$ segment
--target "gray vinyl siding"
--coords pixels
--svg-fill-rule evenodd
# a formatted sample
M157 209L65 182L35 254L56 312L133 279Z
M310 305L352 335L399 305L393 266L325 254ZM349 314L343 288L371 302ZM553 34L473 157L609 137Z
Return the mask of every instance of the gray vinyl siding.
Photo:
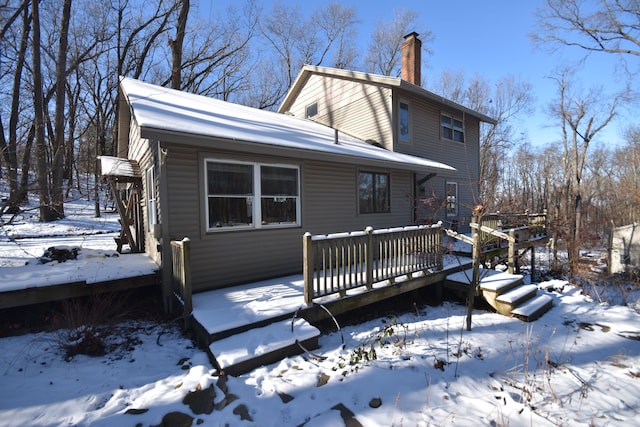
M190 238L192 247L191 255L192 283L195 292L299 273L302 268L302 238L306 231L316 234L361 230L368 226L377 228L406 225L410 225L412 220L411 200L406 197L411 188L411 173L403 171L391 171L391 212L383 214L358 215L356 197L356 181L359 168L355 165L345 165L314 161L301 161L291 158L213 151L201 151L185 146L167 145L168 219L170 239ZM237 231L207 232L205 223L204 162L206 158L296 165L300 167L301 189L301 227Z
M307 106L317 102L318 108L318 114L311 119L366 141L373 141L391 150L393 141L391 128L392 94L391 89L342 79L332 78L316 75L311 75L304 90L291 106L290 113L298 117L305 117Z
M157 240L154 235L154 230L150 230L148 226L148 218L146 194L147 186L152 185L156 191L156 202L158 223L162 221L160 195L158 189L158 178L159 170L155 162L157 148L147 139L141 137L140 128L133 119L129 127L128 158L138 161L142 175L141 204L144 233L144 245L145 251L156 263L160 264L162 259L160 254L157 249ZM155 182L149 184L147 181L146 170L153 165L155 169Z
M478 203L477 197L479 188L479 120L456 110L445 108L438 103L407 95L400 94L395 96L394 105L398 106L400 100L409 103L410 109L411 139L409 143L397 141L395 145L395 151L435 160L456 168L455 172L437 176L429 181L423 186L429 196L433 193L438 198L443 200L446 196L446 181L458 182L458 217L447 217L444 207L436 212L436 219L444 221L447 226L453 219L458 223L462 231L467 231L472 208ZM440 131L440 117L442 113L463 120L465 136L465 144L441 138ZM420 206L420 200L418 200L418 219L428 216Z

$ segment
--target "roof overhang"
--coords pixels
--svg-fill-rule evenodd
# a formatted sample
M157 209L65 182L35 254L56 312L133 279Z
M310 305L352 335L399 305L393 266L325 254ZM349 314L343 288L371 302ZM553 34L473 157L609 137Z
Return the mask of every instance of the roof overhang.
M118 157L108 156L98 156L101 166L102 176L112 178L119 182L132 182L141 179L142 176L140 167L137 161L135 160Z
M362 83L402 90L422 98L427 99L462 112L467 115L474 117L483 122L496 125L496 120L484 114L464 106L427 90L420 86L408 82L399 78L384 76L380 75L320 66L305 65L301 70L278 110L281 114L289 110L297 95L302 89L312 75L322 75L337 78L361 82Z

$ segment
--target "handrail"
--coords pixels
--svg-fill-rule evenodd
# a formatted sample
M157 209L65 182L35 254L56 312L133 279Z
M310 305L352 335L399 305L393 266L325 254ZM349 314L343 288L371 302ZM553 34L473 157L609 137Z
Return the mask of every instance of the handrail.
M375 230L369 227L362 231L321 235L312 235L306 232L303 238L304 290L306 303L311 304L314 298L335 294L345 296L348 290L364 287L370 290L374 283L388 281L392 283L396 277L410 276L415 273L442 269L442 224L430 226L415 226Z

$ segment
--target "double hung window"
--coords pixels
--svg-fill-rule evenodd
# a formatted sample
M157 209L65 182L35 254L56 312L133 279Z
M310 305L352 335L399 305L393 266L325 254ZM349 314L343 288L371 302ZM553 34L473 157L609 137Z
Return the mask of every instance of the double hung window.
M299 170L298 166L227 162L207 160L205 166L207 230L259 228L279 226L300 226Z
M441 130L442 138L459 142L464 142L464 130L463 121L447 115L441 114Z

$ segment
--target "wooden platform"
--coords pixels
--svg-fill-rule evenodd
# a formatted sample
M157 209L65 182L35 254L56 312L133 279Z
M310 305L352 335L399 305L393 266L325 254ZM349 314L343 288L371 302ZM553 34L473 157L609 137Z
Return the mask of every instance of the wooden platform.
M0 309L4 309L57 301L106 293L151 286L158 286L160 282L160 277L158 273L125 278L120 279L88 284L84 281L62 284L37 287L32 287L24 289L8 291L0 293Z
M315 299L311 305L304 304L304 288L302 275L291 276L228 288L193 294L193 325L201 346L209 350L212 363L217 364L227 373L238 375L258 366L271 363L290 355L299 354L302 350L298 343L310 351L317 346L317 335L295 332L287 339L282 339L280 343L264 342L260 344L262 351L248 351L237 364L228 362L238 359L237 352L247 351L239 343L252 342L254 336L280 336L273 331L289 328L294 318L304 320L309 326L308 331L321 322L371 304L427 287L432 287L434 294L441 294L441 287L447 275L470 267L470 260L465 258L460 262L450 263L441 271L424 275L413 275L409 277L398 277L392 282L386 281L376 284L369 290L363 288L350 291L344 296L333 295Z

